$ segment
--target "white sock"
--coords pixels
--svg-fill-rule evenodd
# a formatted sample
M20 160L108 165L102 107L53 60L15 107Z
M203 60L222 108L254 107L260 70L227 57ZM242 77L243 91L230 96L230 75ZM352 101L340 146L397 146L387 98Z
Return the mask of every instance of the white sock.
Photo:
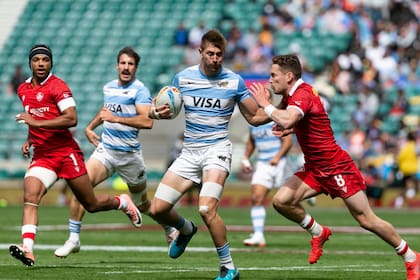
M300 223L301 227L308 231L313 237L319 236L322 232L322 226L317 223L310 214L306 214L305 218Z
M255 206L251 208L251 217L254 233L255 236L263 236L264 231L264 227L266 215L266 211L264 206Z
M34 240L37 232L37 226L32 224L26 224L21 227L22 241L24 246L31 252L33 251L34 244Z
M230 252L230 248L229 243L226 243L225 245L216 248L218 256L219 256L220 264L221 267L224 266L228 269L230 270L235 268Z
M23 245L31 252L33 252L34 240L30 238L23 238Z
M69 239L75 243L79 241L80 239L80 237L79 237L81 229L82 223L81 221L77 221L72 219L69 219L69 233L70 231Z
M124 209L124 210L128 208L128 201L120 196L118 196L119 202L120 202L118 208L119 209Z
M396 250L398 255L401 255L404 259L405 262L412 262L416 260L416 255L409 247L405 240L402 240L399 246L394 249Z
M80 237L79 233L75 233L71 232L69 238L69 240L73 242L74 243L78 243L76 242L80 241Z

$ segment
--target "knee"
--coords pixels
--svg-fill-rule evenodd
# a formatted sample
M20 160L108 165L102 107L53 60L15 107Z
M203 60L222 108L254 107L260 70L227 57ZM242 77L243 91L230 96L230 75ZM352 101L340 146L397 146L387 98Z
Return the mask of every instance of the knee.
M254 195L254 193L251 197L251 202L253 206L259 206L263 204L264 200L265 197L260 195Z
M25 193L24 196L24 203L30 203L39 204L40 200L41 200L41 196L30 193Z
M149 210L148 214L151 218L155 219L159 214L159 212L155 209L157 208L152 207L154 208L150 207Z
M277 195L273 197L272 204L273 208L278 211L281 212L287 208L293 207L292 206L292 201L288 200L283 197L279 195Z
M152 202L149 208L148 209L148 213L147 213L151 218L155 220L159 220L161 217L166 215L170 212L171 208L169 207L165 207L157 205Z
M33 192L25 191L24 194L24 202L39 204L42 198L46 192L46 190L41 190L37 192Z
M199 208L199 213L204 222L207 224L211 223L212 219L216 216L216 212L215 209L211 208L208 207L210 206L204 205L200 205Z
M154 206L156 205L151 204L148 210L148 214L150 217L154 219L159 213L160 212L156 210L158 209Z

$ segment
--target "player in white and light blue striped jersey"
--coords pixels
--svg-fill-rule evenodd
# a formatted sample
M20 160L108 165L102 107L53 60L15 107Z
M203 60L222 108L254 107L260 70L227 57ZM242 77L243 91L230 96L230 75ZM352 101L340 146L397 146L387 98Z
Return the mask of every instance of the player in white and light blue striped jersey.
M272 132L272 128L275 123L271 122L260 126L250 126L249 131L249 135L245 150L244 157L242 161L242 172L249 173L254 171L251 182L251 199L252 205L250 213L254 232L251 236L243 241L244 245L253 246L265 247L264 227L266 216L266 211L264 203L271 189L280 187L282 183L288 176L292 175L292 170L288 168L286 155L293 145L293 140L291 134L281 138L274 136ZM257 152L257 160L254 169L249 160L254 152Z
M118 80L114 80L106 84L103 89L104 97L104 107L113 113L114 116L118 118L135 118L138 114L138 107L147 106L147 112L151 102L151 97L149 89L140 81L136 79L129 84L122 86L120 85ZM141 145L138 139L138 135L141 125L137 125L135 126L118 122L104 121L103 124L102 143L105 148L118 151L133 152L141 149ZM148 126L142 128L149 128Z
M255 144L255 147L258 153L257 156L257 161L268 163L273 159L280 150L282 146L282 140L272 134L272 126L276 123L272 122L259 126L250 126L249 130L250 136L253 140Z
M146 168L140 143L138 139L139 129L151 129L154 121L148 117L149 110L151 106L151 97L148 88L135 77L141 57L130 47L125 47L118 52L117 63L118 79L109 82L103 87L104 105L86 127L85 132L88 139L96 148L86 164L89 177L94 187L107 179L117 172L128 186L131 198L141 213L148 213L150 202L147 197ZM69 224L70 236L66 243L55 251L55 255L59 257L65 257L80 250L80 233L84 209L76 199L72 199L70 207L70 217ZM174 228L162 224L169 243L178 232ZM94 131L99 125L103 125L102 140Z
M196 225L178 214L173 207L183 194L197 184L202 184L199 196L199 212L211 235L219 258L220 266L220 272L217 278L226 280L239 279L239 271L235 268L231 255L224 222L217 212L219 202L225 182L230 172L232 156L232 145L228 136L228 127L235 105L239 107L242 114L250 124L256 125L270 121L262 109L258 109L254 100L249 94L244 82L240 76L222 66L223 58L226 45L226 41L222 34L215 30L210 30L203 35L199 51L201 58L201 64L189 67L175 75L173 84L182 92L185 112L184 146L180 156L173 163L165 174L155 193L155 197L152 201L151 215L160 222L164 222L178 229L180 233L176 240L169 246L169 257L178 258L184 251L188 243L197 231ZM167 109L153 106L148 116L161 116Z
M228 140L228 126L236 104L250 97L244 81L239 75L225 68L224 68L209 79L200 69L199 64L186 69L175 76L173 84L182 91L185 111L185 118L186 122L184 136L184 142L186 147L195 148L201 148Z

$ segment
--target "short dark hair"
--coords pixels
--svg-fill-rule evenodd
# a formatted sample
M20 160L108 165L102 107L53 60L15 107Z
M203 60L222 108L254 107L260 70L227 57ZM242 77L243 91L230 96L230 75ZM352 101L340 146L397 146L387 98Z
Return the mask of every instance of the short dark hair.
M301 64L298 57L296 55L292 54L289 54L285 55L278 55L273 57L272 59L272 63L275 64L279 65L279 67L283 70L281 71L292 72L294 75L296 80L300 79L302 75L302 69Z
M120 50L117 57L117 63L119 63L120 56L123 54L127 54L129 56L134 58L135 59L135 63L136 67L139 65L141 58L139 55L132 47L128 46Z
M226 40L222 34L222 33L217 30L213 29L207 31L202 37L200 48L203 49L205 48L207 43L211 43L215 45L215 46L219 48L224 52L226 47Z

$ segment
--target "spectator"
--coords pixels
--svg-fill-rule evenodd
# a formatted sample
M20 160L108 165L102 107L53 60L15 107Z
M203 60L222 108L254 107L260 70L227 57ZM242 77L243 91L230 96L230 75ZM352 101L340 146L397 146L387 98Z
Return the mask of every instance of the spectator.
M277 8L276 4L274 0L268 0L264 3L261 16L261 23L263 24L267 24L274 27L277 26L279 19L278 11Z
M196 27L195 25L192 29L191 27L188 38L189 44L193 48L197 48L200 46L202 37L208 30L204 21L202 19Z
M409 107L409 103L405 96L404 91L403 89L399 88L397 91L397 97L393 102L392 106L389 113L393 116L400 117L408 111Z
M8 92L10 95L18 93L17 92L17 90L20 84L24 82L27 77L23 71L21 65L16 65L15 68L14 72L10 79Z
M225 55L225 59L228 60L232 60L234 57L235 53L237 50L245 47L243 40L242 33L239 27L238 27L235 22L230 29L227 38L227 46Z
M364 86L362 87L362 91L363 92L359 93L358 98L361 104L362 108L362 110L367 113L366 114L365 125L371 121L372 121L378 110L379 106L379 99L377 95L370 87Z
M381 201L384 189L384 185L383 181L382 181L378 170L373 164L369 164L367 167L362 169L362 175L366 183L367 188L366 189L366 194L368 198L370 206L373 207L377 207L382 206L382 201Z
M400 151L397 157L398 170L402 176L402 186L400 194L395 201L395 208L400 208L404 206L408 206L409 200L413 198L417 192L418 184L417 174L419 166L419 150L416 146L416 136L415 132L411 132L407 134L406 141L401 147Z
M385 52L382 57L381 60L377 61L375 67L378 69L379 75L381 82L385 83L385 82L389 81L393 82L397 80L398 74L398 63L396 59L392 56L390 48L386 48Z
M262 28L259 33L258 36L259 41L265 48L269 50L270 55L270 59L273 53L273 47L274 37L272 29L270 25L268 24L263 24Z
M189 41L188 42L189 32L184 23L184 22L181 21L177 27L177 28L175 31L175 39L174 37L175 45L177 46L181 46L183 47L188 45Z

